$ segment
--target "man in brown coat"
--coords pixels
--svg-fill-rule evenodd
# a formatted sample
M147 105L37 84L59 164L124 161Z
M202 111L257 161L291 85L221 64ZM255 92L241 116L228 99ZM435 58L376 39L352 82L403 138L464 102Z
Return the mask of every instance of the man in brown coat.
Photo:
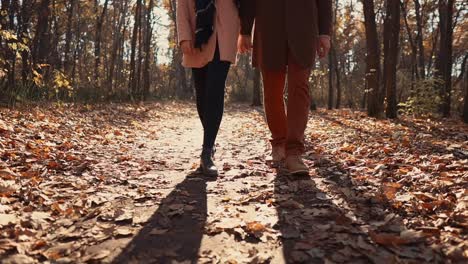
M304 134L307 124L310 105L309 77L317 55L322 58L326 56L330 48L330 38L332 5L330 0L240 0L241 34L238 43L239 52L248 52L252 46L252 32L253 34L253 49L252 62L254 67L258 67L262 72L264 87L264 100L267 122L272 134L272 158L275 163L285 160L285 166L291 174L306 174L310 171L301 158L304 151ZM285 87L286 77L288 82L287 106L285 111L283 92Z

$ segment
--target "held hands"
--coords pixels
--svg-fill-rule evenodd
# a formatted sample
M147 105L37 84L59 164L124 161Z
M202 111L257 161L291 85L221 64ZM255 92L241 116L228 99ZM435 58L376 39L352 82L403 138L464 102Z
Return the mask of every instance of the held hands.
M194 47L193 42L189 40L185 40L180 43L180 44L182 52L187 55L195 55L199 53L200 51L199 49Z
M321 59L327 56L330 50L331 46L330 36L326 35L322 35L320 36L319 37L318 44L318 48L317 52L319 56L320 60Z
M320 58L323 58L327 56L329 52L331 47L331 43L330 38L328 35L321 35L319 38L318 48L317 52ZM252 48L252 43L251 36L241 35L240 35L238 39L238 52L242 54L245 53L250 52Z
M239 35L238 40L238 52L242 54L250 52L252 48L252 43L251 36L245 35Z

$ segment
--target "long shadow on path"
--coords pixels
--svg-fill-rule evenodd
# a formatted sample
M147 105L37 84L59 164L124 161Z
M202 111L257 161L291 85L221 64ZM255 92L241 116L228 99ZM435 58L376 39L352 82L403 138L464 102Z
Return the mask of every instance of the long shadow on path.
M193 263L197 261L205 224L207 217L207 182L215 179L211 178L209 179L199 175L191 174L186 177L184 181L177 185L173 191L161 202L160 206L147 223L113 262L114 263L170 263L175 260L180 261L189 261Z
M423 241L406 245L384 247L373 242L370 235L372 232L398 235L401 231L406 230L405 224L398 216L384 209L382 205L372 203L368 198L359 195L355 189L359 187L354 185L339 164L329 159L317 161L315 179L310 177L294 177L279 173L276 178L274 188L277 214L279 219L278 225L281 235L281 241L283 249L283 256L286 263L324 263L331 261L335 263L406 263L425 262L440 263L440 258L437 250L427 246ZM337 177L337 173L342 173L342 177ZM336 172L330 171L331 167Z
M292 176L279 172L276 177L274 189L278 219L278 227L281 234L281 241L283 252L283 256L285 263L324 263L332 261L334 263L368 263L369 259L364 256L351 252L347 255L346 243L352 243L347 233L352 233L356 231L353 227L349 226L350 222L347 218L344 211L333 203L329 194L318 188L316 182L309 176Z
M276 207L278 218L278 225L281 235L281 240L284 260L288 263L305 262L310 261L310 257L305 250L299 250L300 245L312 248L314 244L313 229L317 222L315 221L308 221L302 218L302 213L309 208L313 208L319 205L315 196L318 191L310 177L305 177L295 178L284 173L278 172L274 184L274 194L276 202Z

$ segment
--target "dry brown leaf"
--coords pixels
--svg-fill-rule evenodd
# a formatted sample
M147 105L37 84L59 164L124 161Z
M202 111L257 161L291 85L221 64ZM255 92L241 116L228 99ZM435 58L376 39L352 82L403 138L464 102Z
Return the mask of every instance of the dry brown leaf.
M401 237L398 235L387 233L376 233L372 231L369 231L369 234L372 240L373 241L378 244L386 246L397 246L407 244L412 242L408 239Z
M296 201L291 199L292 200L287 200L280 203L281 207L288 208L296 209L300 209L304 208L304 205Z
M18 222L18 218L13 214L5 214L1 213L0 216L0 227L3 227L12 224L16 224Z
M35 259L29 256L22 254L16 254L4 258L1 262L3 264L28 264L37 263Z
M345 143L340 149L340 151L351 153L352 153L356 150L356 146L352 144Z
M384 183L381 188L382 188L382 193L387 200L394 200L396 196L396 192L402 187L402 185L398 183L388 182L386 183Z
M0 170L0 178L3 178L5 180L15 180L15 179L20 176L16 173L7 168Z
M0 132L7 132L5 131L13 132L13 128L10 126L6 124L8 123L4 122L6 121L0 120Z
M114 231L114 235L117 236L128 236L133 234L133 229L128 227L119 227Z
M98 252L96 252L85 257L86 262L87 261L92 260L100 260L105 258L110 255L111 251L103 249Z
M437 200L437 198L431 195L431 194L419 192L414 192L413 195L419 199L426 202L430 202L432 201Z
M19 189L19 185L14 181L12 180L9 180L5 181L0 181L0 197L6 197L10 196L14 193Z

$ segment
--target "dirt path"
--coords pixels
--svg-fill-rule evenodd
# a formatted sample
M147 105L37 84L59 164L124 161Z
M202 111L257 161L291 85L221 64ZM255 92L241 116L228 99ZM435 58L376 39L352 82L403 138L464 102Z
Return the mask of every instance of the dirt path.
M194 170L198 164L201 142L201 126L193 108L182 113L171 113L175 122L160 132L157 140L148 142L144 156L152 156L152 160L165 160L164 165L148 175L165 175L170 182L168 186L170 193L166 194L146 225L114 261L124 263L140 263L148 261L155 263L169 263L173 260L190 263L198 259L201 263L232 262L249 263L253 261L264 262L276 255L281 258L281 250L278 240L278 232L270 228L277 223L275 208L264 202L268 195L262 197L266 187L271 190L274 174L264 163L264 158L267 152L267 144L265 127L256 109L235 109L226 113L218 139L216 161L222 172L217 179L210 179L198 174ZM247 225L252 225L252 232L257 229L259 238L250 237ZM271 237L263 234L268 226L271 230ZM156 126L160 124L149 124Z
M107 243L107 248L115 253L108 258L120 263L302 263L363 262L390 263L420 261L431 262L441 262L438 250L421 244L425 236L416 230L407 230L402 219L388 211L370 196L365 198L359 190L366 186L353 186L347 172L325 154L317 158L317 151L309 147L308 163L313 169L310 178L292 178L277 172L265 165L265 158L268 152L268 133L260 109L230 108L226 113L220 133L216 155L218 165L224 169L218 179L209 179L195 173L201 143L200 139L201 127L193 108L188 111L170 114L174 122L158 133L158 140L149 141L143 156L165 161L163 166L147 174L167 179L167 191L147 222L135 237ZM325 131L330 124L329 120L316 116L312 119L308 134L327 133L332 135L335 131ZM395 237L374 234L386 228L397 233ZM393 242L406 230L408 242ZM377 246L374 240L384 240L388 247Z
M15 247L19 254L7 255L2 263L25 263L48 260L64 263L89 262L96 263L370 263L463 262L466 258L465 202L466 198L463 189L466 178L466 134L457 127L432 134L412 125L381 122L365 118L360 113L342 112L316 112L311 118L307 134L307 162L312 169L310 177L292 178L268 167L264 162L268 151L268 132L260 110L238 105L227 109L218 140L216 162L223 172L216 180L195 173L201 144L201 128L193 105L164 104L156 106L146 106L144 120L134 120L130 117L113 122L125 127L124 132L111 132L121 138L117 145L110 140L102 145L86 144L92 163L81 177L68 177L65 181L74 186L87 184L91 186L79 188L82 193L87 193L81 214L69 220L64 212L55 212L42 219L52 224L40 232L43 245L34 240L22 247ZM444 174L427 164L427 160L441 159L449 153L451 159L444 164ZM435 175L444 175L442 186L434 185L430 195L425 184L434 180ZM446 205L440 202L449 192L457 198ZM417 136L423 137L411 147L405 146ZM443 145L456 145L449 149ZM434 156L427 157L427 150Z

